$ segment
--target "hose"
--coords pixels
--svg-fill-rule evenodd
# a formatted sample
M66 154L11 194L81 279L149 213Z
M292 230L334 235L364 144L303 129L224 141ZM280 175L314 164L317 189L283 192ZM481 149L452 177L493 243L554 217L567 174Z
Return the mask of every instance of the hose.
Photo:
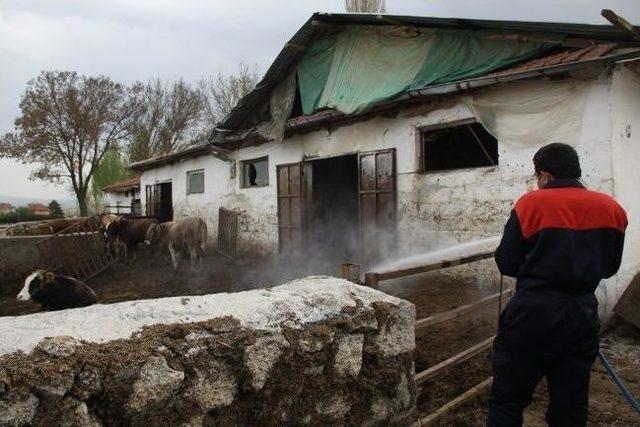
M633 395L626 386L622 380L617 374L608 360L603 353L602 350L598 350L598 356L600 360L605 368L608 374L611 379L618 387L626 401L630 404L637 414L640 415L640 403Z

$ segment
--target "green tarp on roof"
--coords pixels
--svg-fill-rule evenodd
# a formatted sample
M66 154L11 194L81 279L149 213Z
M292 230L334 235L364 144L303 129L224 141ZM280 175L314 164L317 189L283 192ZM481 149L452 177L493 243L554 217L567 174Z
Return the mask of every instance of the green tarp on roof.
M324 108L332 108L347 114L359 112L376 103L390 99L408 90L420 88L430 85L451 82L485 74L539 55L559 44L562 40L544 39L523 41L510 34L484 31L440 29L410 30L388 26L355 26L345 28L340 34L327 36L313 43L304 53L297 67L298 81L304 114L309 114Z

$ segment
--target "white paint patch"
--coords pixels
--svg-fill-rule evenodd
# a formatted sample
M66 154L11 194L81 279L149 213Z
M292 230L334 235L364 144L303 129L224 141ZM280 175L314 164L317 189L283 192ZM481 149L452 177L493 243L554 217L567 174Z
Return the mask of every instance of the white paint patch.
M330 317L340 315L345 307L354 307L360 303L369 308L373 302L381 301L413 310L413 304L370 288L356 285L345 280L329 277L307 277L273 288L231 293L225 293L197 296L164 298L160 299L131 301L106 305L100 304L81 308L12 317L0 317L0 329L2 336L0 343L0 355L17 351L30 352L44 337L65 336L91 342L105 342L117 339L126 339L146 326L159 324L186 323L204 321L228 315L238 320L243 327L278 332L285 321L288 327L323 321Z
M17 299L23 301L27 301L31 300L31 297L29 292L29 288L31 283L41 272L41 270L37 270L33 272L25 279L24 286L17 296Z

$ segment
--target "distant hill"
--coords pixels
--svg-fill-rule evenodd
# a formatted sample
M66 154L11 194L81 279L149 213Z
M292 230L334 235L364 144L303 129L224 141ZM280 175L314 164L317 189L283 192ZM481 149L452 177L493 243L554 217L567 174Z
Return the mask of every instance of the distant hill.
M33 198L16 197L0 195L0 203L10 203L15 207L19 207L26 206L30 203L42 203L48 205L51 201L51 199ZM77 203L75 199L56 199L60 204L63 209L75 208Z

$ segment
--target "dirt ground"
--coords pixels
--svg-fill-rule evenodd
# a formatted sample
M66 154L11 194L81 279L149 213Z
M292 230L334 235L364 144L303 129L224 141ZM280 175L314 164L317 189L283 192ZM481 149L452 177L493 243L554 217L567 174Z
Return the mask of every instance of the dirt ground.
M232 261L219 255L209 254L201 265L192 272L185 259L177 273L172 271L168 258L152 257L143 253L133 265L120 264L89 282L98 295L100 302L107 303L138 299L239 291L277 285L301 276L314 275L338 275L338 261L310 262L315 260L276 259ZM448 310L491 294L497 291L497 283L484 283L480 278L469 276L453 278L436 273L426 274L381 283L381 290L413 302L416 306L418 318ZM416 337L416 372L426 369L493 335L496 327L497 306L491 305L452 321L434 326ZM443 372L423 385L418 398L419 414L426 415L474 385L480 383L492 374L485 352L464 363ZM597 360L593 369L589 418L590 425L606 425L617 426L640 425L640 418L636 416L607 376L601 364ZM602 339L604 352L635 395L640 397L640 332L619 320ZM486 393L453 412L452 416L442 420L442 425L471 426L483 425L486 414L485 406L487 397ZM538 388L532 404L525 413L525 426L545 425L546 395L545 385L543 381ZM0 316L18 315L38 311L38 305L15 301L15 293L0 295ZM16 284L16 293L20 285Z

